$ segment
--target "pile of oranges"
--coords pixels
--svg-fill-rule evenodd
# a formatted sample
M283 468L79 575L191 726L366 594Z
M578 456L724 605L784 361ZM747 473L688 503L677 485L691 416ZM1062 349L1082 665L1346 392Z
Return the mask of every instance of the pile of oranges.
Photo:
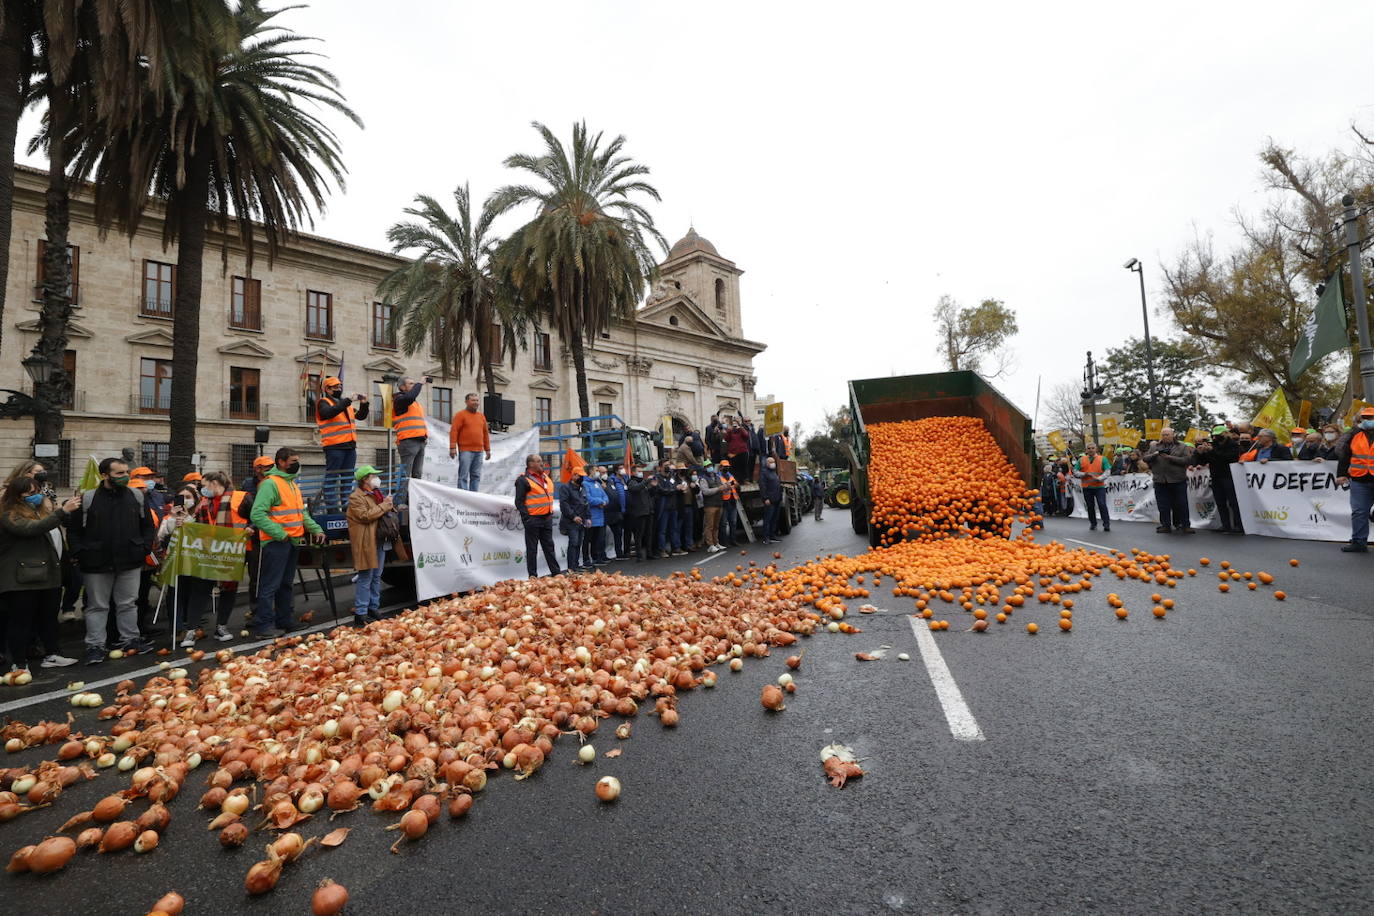
M871 450L870 472L871 522L884 546L906 539L929 542L967 533L984 538L1009 538L1015 522L1035 523L1034 502L1038 492L1028 489L979 418L958 416L875 424L868 427Z

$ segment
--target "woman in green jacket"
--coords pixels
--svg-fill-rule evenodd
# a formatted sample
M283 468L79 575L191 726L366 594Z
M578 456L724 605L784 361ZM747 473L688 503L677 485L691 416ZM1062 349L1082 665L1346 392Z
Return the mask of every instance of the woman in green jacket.
M46 653L42 667L63 667L76 662L58 653L57 617L61 594L61 554L62 534L59 528L80 505L78 497L72 497L57 509L43 495L36 481L26 476L11 480L0 494L0 610L11 671L27 670L27 652L34 630L38 633Z

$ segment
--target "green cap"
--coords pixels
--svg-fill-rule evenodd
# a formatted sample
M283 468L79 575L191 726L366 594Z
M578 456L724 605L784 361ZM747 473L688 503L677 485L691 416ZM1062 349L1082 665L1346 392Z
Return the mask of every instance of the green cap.
M366 477L370 475L379 473L375 467L366 464L360 466L355 469L354 474L355 482L360 482Z
M1227 427L1223 425L1219 425L1214 427L1211 431L1213 435L1225 435L1228 431Z

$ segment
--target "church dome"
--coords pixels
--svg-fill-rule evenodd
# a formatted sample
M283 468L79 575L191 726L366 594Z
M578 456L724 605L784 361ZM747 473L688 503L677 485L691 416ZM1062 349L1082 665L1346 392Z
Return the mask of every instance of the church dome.
M719 257L718 251L710 241L698 235L692 226L683 238L673 245L668 254L668 259L673 260L698 251L707 253Z

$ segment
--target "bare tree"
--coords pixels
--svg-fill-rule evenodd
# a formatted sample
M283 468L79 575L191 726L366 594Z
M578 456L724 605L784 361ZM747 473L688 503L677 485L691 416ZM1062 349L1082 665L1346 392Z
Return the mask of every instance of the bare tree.
M1015 314L998 299L985 299L976 307L962 307L950 295L942 295L938 301L935 312L938 337L937 348L949 371L975 370L990 378L997 378L1014 367L1014 353L1004 345L1018 330Z
M1045 421L1041 425L1043 430L1061 430L1071 434L1068 438L1075 443L1085 441L1086 432L1083 414L1083 404L1080 396L1082 387L1078 382L1065 382L1057 385L1051 390L1045 405Z

